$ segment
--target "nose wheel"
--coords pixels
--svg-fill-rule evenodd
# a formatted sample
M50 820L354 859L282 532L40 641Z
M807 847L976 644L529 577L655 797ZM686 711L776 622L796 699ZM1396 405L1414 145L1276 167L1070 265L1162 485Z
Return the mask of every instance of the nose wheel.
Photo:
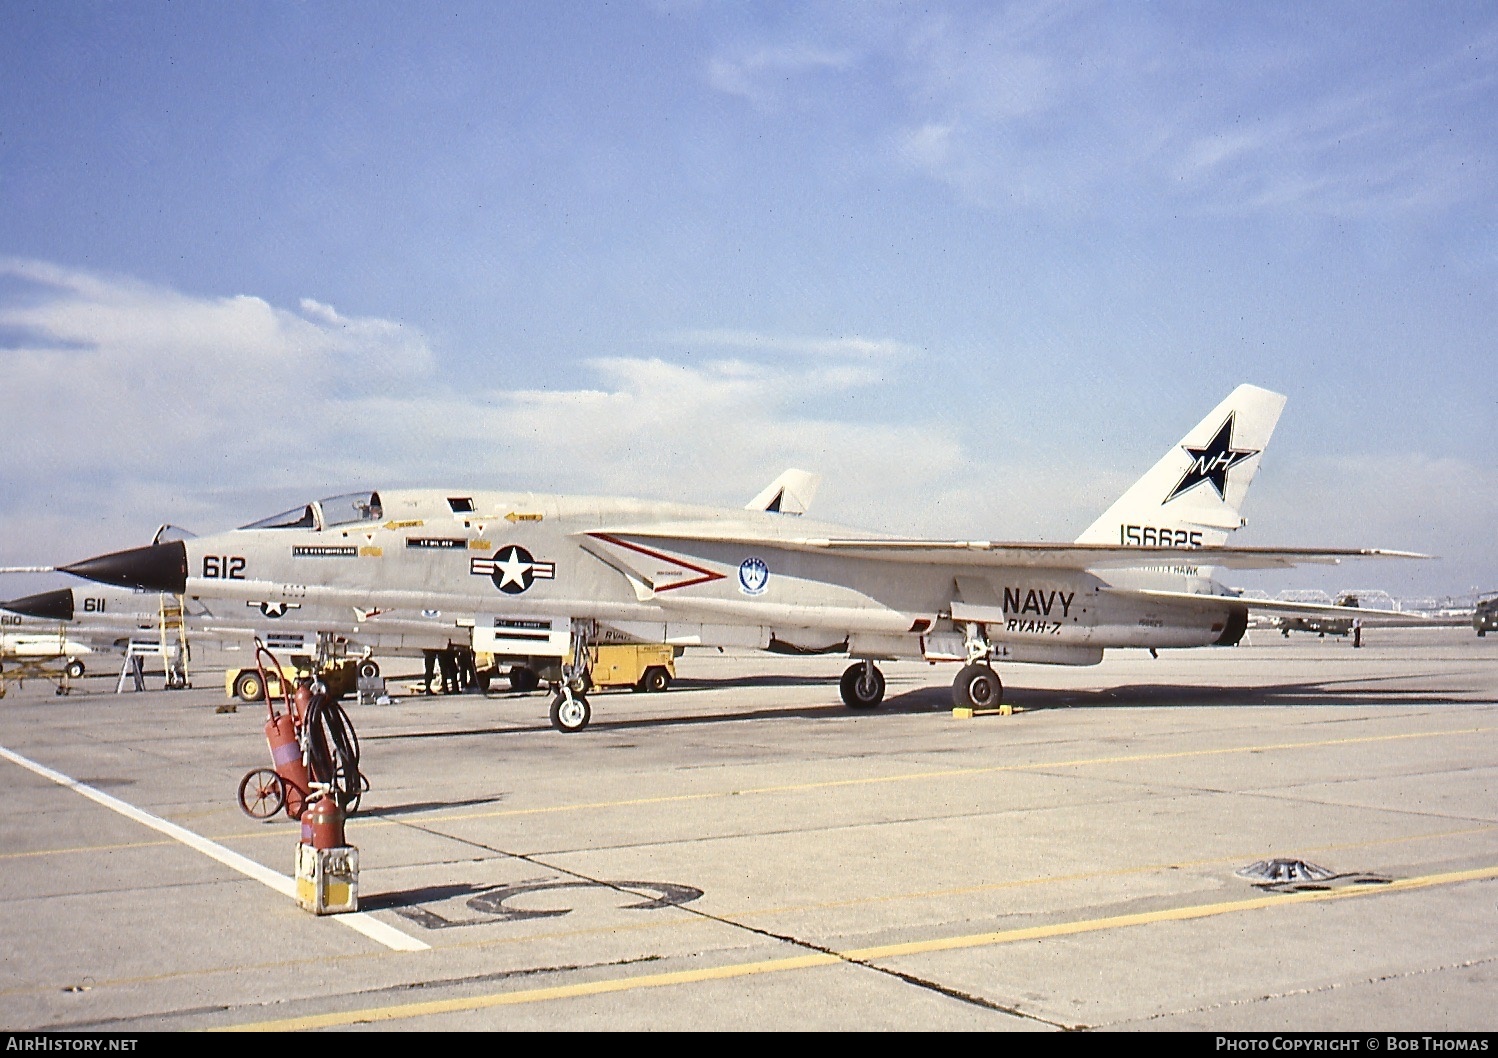
M571 692L569 688L564 687L555 694L551 702L550 711L551 724L557 729L567 733L578 732L587 727L591 717L591 709L585 696Z

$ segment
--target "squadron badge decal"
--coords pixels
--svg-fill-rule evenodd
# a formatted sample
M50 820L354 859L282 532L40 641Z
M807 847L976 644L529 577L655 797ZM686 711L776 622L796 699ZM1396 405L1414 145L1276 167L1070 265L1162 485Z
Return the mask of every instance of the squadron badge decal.
M1211 441L1205 447L1181 446L1193 459L1192 465L1162 503L1167 503L1205 482L1210 483L1221 499L1225 500L1227 472L1236 465L1259 454L1261 450L1236 449L1231 446L1235 415L1230 413Z
M496 587L506 594L520 594L530 588L536 579L552 580L555 576L555 564L550 562L537 562L525 548L516 545L510 545L498 550L491 559L471 558L470 574L490 576Z
M768 588L769 570L767 564L761 559L757 557L752 557L744 560L739 567L739 583L741 592L747 595L756 596L763 594Z

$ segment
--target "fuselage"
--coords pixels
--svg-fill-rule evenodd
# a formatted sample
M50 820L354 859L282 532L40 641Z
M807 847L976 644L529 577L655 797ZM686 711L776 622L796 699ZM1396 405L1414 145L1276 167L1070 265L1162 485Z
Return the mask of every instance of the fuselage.
M1207 571L1186 565L1119 571L994 566L845 554L806 546L806 540L853 537L878 541L868 534L775 513L627 499L457 490L380 490L362 502L320 501L244 528L181 542L181 591L189 597L274 609L295 607L416 622L427 635L486 648L513 635L547 635L579 619L596 623L595 639L849 654L855 657L960 659L969 625L980 624L999 659L1067 664L1095 664L1106 647L1172 648L1234 642L1247 621L1240 603L1215 591ZM1140 587L1197 593L1193 599L1147 597Z

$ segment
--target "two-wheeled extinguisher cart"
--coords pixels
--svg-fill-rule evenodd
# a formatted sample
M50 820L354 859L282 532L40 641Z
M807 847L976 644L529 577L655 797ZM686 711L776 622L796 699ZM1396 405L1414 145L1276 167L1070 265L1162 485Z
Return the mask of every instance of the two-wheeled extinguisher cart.
M279 710L265 673L283 671L275 656L257 638L255 658L267 707L266 738L273 766L251 769L240 781L237 794L240 807L249 817L265 821L284 809L289 819L299 820L318 787L335 795L343 811L352 814L368 784L358 767L358 740L346 715L312 679L299 680L294 690L283 680L278 682L282 699Z

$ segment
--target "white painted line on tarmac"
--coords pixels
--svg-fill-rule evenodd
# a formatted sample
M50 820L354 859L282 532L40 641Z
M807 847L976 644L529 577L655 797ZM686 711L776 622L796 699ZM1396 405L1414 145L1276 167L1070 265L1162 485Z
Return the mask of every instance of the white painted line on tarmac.
M169 821L165 820L0 746L0 756L36 774L73 791L131 819L177 840L216 861L253 879L294 900L296 896L295 880ZM361 912L349 912L326 917L394 950L407 951L427 950L429 945Z

